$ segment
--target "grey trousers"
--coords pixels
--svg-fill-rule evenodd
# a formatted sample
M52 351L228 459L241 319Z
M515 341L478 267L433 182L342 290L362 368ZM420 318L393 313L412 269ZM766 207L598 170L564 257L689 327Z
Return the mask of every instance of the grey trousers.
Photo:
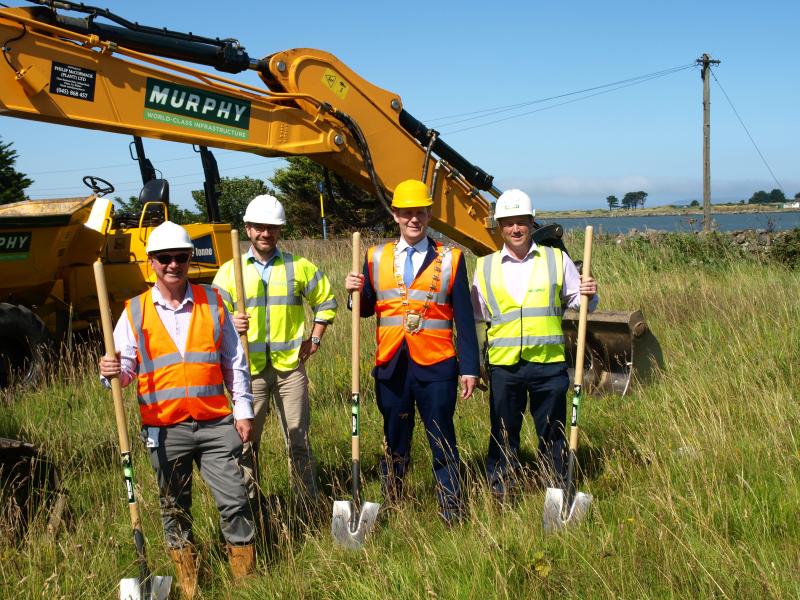
M166 427L142 427L142 437L148 447L151 464L155 471L159 487L162 522L168 547L179 548L193 543L191 511L193 465L197 464L203 478L210 488L220 514L221 531L227 543L233 545L244 545L252 542L254 534L254 524L243 478L237 463L242 451L242 443L234 425L233 415L229 415L220 419L199 422L190 420Z
M257 476L255 472L255 455L257 455L261 437L270 408L270 397L274 400L288 452L289 473L296 499L301 502L317 498L316 466L308 434L310 422L310 404L308 394L308 380L303 363L296 369L288 372L278 371L270 365L262 372L252 377L253 408L255 414L252 443L245 444L240 462L247 483L248 495L255 497L257 485Z

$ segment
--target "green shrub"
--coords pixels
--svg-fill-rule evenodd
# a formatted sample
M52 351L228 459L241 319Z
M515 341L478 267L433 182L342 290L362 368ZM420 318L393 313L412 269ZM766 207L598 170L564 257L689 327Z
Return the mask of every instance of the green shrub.
M775 239L770 251L770 258L775 261L791 268L796 269L800 266L800 228L796 228Z
M688 265L695 266L722 267L728 265L733 261L740 260L747 257L730 236L716 232L705 234L675 233L655 233L629 238L625 242L628 251L638 255L656 271Z

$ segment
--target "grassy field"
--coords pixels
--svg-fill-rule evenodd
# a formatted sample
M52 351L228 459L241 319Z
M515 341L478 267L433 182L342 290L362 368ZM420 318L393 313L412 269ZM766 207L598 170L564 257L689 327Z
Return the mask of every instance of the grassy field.
M626 598L787 598L800 596L800 456L798 390L800 379L800 271L742 256L711 239L675 235L655 241L635 240L619 245L603 240L596 245L593 264L604 309L641 308L661 343L667 368L658 380L625 396L588 397L582 414L580 490L594 494L593 509L586 522L559 535L544 536L541 525L544 490L532 484L518 503L501 508L493 503L481 476L488 432L487 396L481 393L458 406L456 425L468 480L470 515L465 525L448 531L437 519L429 452L418 423L406 504L386 515L365 550L353 553L339 549L331 543L329 511L309 526L300 526L282 506L290 505L285 450L274 416L263 436L264 489L274 502L272 545L259 547L258 575L244 582L232 583L219 539L216 511L204 484L195 487L196 533L203 559L202 598ZM96 377L96 350L75 354L49 384L36 391L9 395L0 414L0 435L31 439L59 464L70 499L72 526L53 542L44 537L44 515L37 516L25 540L17 544L0 540L0 598L114 598L119 578L136 575L128 515L120 473L111 401ZM312 440L328 497L349 500L349 314L344 308L309 367L313 413ZM162 540L155 480L136 434L135 399L130 388L126 392L139 498L153 572L173 574ZM381 501L377 472L381 452L381 423L368 373L375 344L372 319L363 328L362 396L363 410L362 455L366 500ZM287 242L285 246L316 261L331 277L344 306L343 276L351 260L347 242ZM523 430L524 460L534 462L535 435L529 418ZM578 254L583 239L575 235L567 243Z

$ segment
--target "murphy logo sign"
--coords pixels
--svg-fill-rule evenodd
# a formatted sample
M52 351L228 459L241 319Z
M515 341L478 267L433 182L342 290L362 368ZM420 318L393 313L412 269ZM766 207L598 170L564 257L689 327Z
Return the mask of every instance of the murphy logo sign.
M30 249L31 237L31 232L15 232L13 233L0 233L0 261L7 260L23 260L27 258Z
M251 108L251 102L152 78L147 78L144 118L183 127L236 138L247 139L249 135L249 123Z

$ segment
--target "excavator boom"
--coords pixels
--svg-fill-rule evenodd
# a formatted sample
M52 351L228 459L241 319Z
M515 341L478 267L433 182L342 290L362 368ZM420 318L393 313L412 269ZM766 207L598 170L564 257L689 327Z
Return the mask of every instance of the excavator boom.
M40 7L0 9L0 38L5 44L8 68L0 68L0 111L9 116L254 153L267 157L305 155L358 185L388 207L386 196L405 178L425 179L434 199L432 226L480 255L494 251L501 243L492 218L493 203L482 196L482 190L498 196L490 175L463 157L404 109L400 96L369 83L329 53L311 49L292 49L255 61L234 40L218 40L145 27L125 21L106 10L71 3L39 0ZM163 56L212 66L223 71L257 70L269 91L174 63ZM94 14L85 20L59 15L50 5ZM113 18L124 26L102 24L97 17Z

